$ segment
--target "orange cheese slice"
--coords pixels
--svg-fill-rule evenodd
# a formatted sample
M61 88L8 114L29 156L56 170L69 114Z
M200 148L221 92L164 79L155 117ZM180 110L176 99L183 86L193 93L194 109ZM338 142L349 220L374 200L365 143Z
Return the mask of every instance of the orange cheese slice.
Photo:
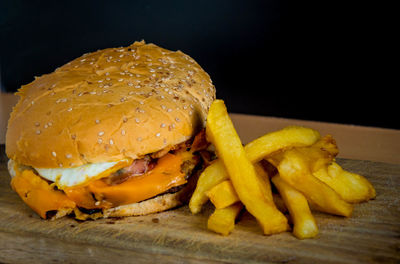
M31 170L24 170L22 173L18 172L11 182L12 188L17 192L24 202L28 205L43 218L46 218L46 212L66 208L83 207L87 209L116 207L116 206L138 202L151 198L172 188L186 183L185 175L181 170L181 166L184 161L193 157L191 152L182 151L175 154L167 154L158 160L157 164L154 169L145 174L131 178L120 184L116 185L109 185L101 179L95 180L84 186L70 187L63 189L64 193L58 190L54 190L51 185ZM98 200L97 202L94 197Z
M24 170L22 173L18 171L16 176L12 179L11 184L14 191L16 191L23 201L37 213L43 218L46 219L46 213L49 211L58 210L66 208L75 208L75 202L71 201L63 192L53 189L47 182L30 170Z
M139 202L155 196L168 190L173 187L179 186L186 183L185 176L181 171L182 160L180 156L171 154L167 154L159 159L155 168L144 175L133 177L122 183L117 185L109 185L101 180L94 181L88 185L88 190L96 196L107 202L112 207Z

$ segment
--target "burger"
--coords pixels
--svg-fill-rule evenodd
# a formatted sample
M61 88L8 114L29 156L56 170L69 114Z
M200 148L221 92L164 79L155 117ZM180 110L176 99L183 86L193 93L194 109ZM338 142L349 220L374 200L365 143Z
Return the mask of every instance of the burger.
M10 116L6 137L6 153L9 159L8 167L11 177L11 187L28 206L44 219L56 219L70 214L80 220L141 215L164 211L182 205L187 199L196 183L196 176L209 156L204 131L205 122L208 110L215 97L215 89L209 76L192 58L180 51L172 51L141 41L127 47L111 48L88 53L58 68L54 72L41 76L18 90L19 99Z

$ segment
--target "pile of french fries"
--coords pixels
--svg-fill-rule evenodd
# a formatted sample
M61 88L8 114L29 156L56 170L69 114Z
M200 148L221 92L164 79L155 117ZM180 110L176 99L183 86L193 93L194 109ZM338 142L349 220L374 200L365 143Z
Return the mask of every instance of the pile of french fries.
M223 100L215 100L211 106L207 117L206 130L207 139L214 145L218 158L211 163L200 175L196 188L189 202L189 208L193 214L199 213L206 202L210 200L215 207L215 211L210 216L207 223L208 229L223 235L227 235L234 229L235 223L240 213L244 209L254 216L260 225L265 235L270 235L291 230L294 236L300 239L316 237L318 233L318 226L312 214L313 210L341 216L348 217L352 214L354 204L370 200L376 197L375 189L367 179L357 174L348 172L335 162L335 157L339 153L335 140L329 135L321 137L318 131L308 128L296 126L291 126L275 132L269 133L243 146L229 116ZM277 193L272 191L271 182L275 187Z

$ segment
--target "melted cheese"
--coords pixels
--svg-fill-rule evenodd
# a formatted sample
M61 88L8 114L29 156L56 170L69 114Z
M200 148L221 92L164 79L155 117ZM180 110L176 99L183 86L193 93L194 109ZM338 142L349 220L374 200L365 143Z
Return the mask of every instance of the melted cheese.
M148 173L143 175L131 178L120 184L111 186L100 180L92 182L88 187L89 191L95 194L95 196L111 204L111 207L138 202L150 198L166 191L169 189L186 183L185 176L180 170L181 169L182 159L176 155L168 154L161 158L160 158L156 167Z
M11 183L12 188L16 191L23 201L43 218L46 219L46 213L49 211L58 210L68 208L75 208L75 202L71 201L63 192L55 190L44 180L40 177L35 174L32 170L25 170L21 173L16 170L16 176L12 178Z
M56 190L46 181L29 169L22 171L17 170L16 175L11 182L12 187L24 201L28 205L43 218L46 218L46 212L66 208L83 207L88 209L117 207L116 206L138 202L155 196L168 190L173 187L179 186L186 183L185 175L181 171L181 165L184 161L192 157L192 153L188 152L180 152L176 154L167 154L158 160L157 166L154 169L143 175L133 177L118 185L108 185L101 179L94 180L89 182L84 186L68 187L63 189L64 192Z

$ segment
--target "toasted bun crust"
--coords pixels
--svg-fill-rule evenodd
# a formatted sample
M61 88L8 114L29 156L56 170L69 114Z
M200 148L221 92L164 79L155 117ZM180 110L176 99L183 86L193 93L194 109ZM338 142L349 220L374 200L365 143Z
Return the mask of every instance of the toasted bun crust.
M54 72L37 78L32 82L21 87L18 92L20 99L14 108L8 123L6 138L6 152L9 158L21 164L40 168L73 167L89 163L112 161L128 158L135 159L142 156L182 142L194 135L204 124L208 109L215 96L215 89L207 73L190 57L179 51L175 52L164 49L152 44L145 44L142 40L124 48L112 48L86 54L59 68Z
M138 216L161 212L170 209L183 205L189 198L189 194L191 193L191 189L186 185L183 189L175 193L169 193L165 194L140 202L116 207L105 210L103 216L104 218L113 217Z

